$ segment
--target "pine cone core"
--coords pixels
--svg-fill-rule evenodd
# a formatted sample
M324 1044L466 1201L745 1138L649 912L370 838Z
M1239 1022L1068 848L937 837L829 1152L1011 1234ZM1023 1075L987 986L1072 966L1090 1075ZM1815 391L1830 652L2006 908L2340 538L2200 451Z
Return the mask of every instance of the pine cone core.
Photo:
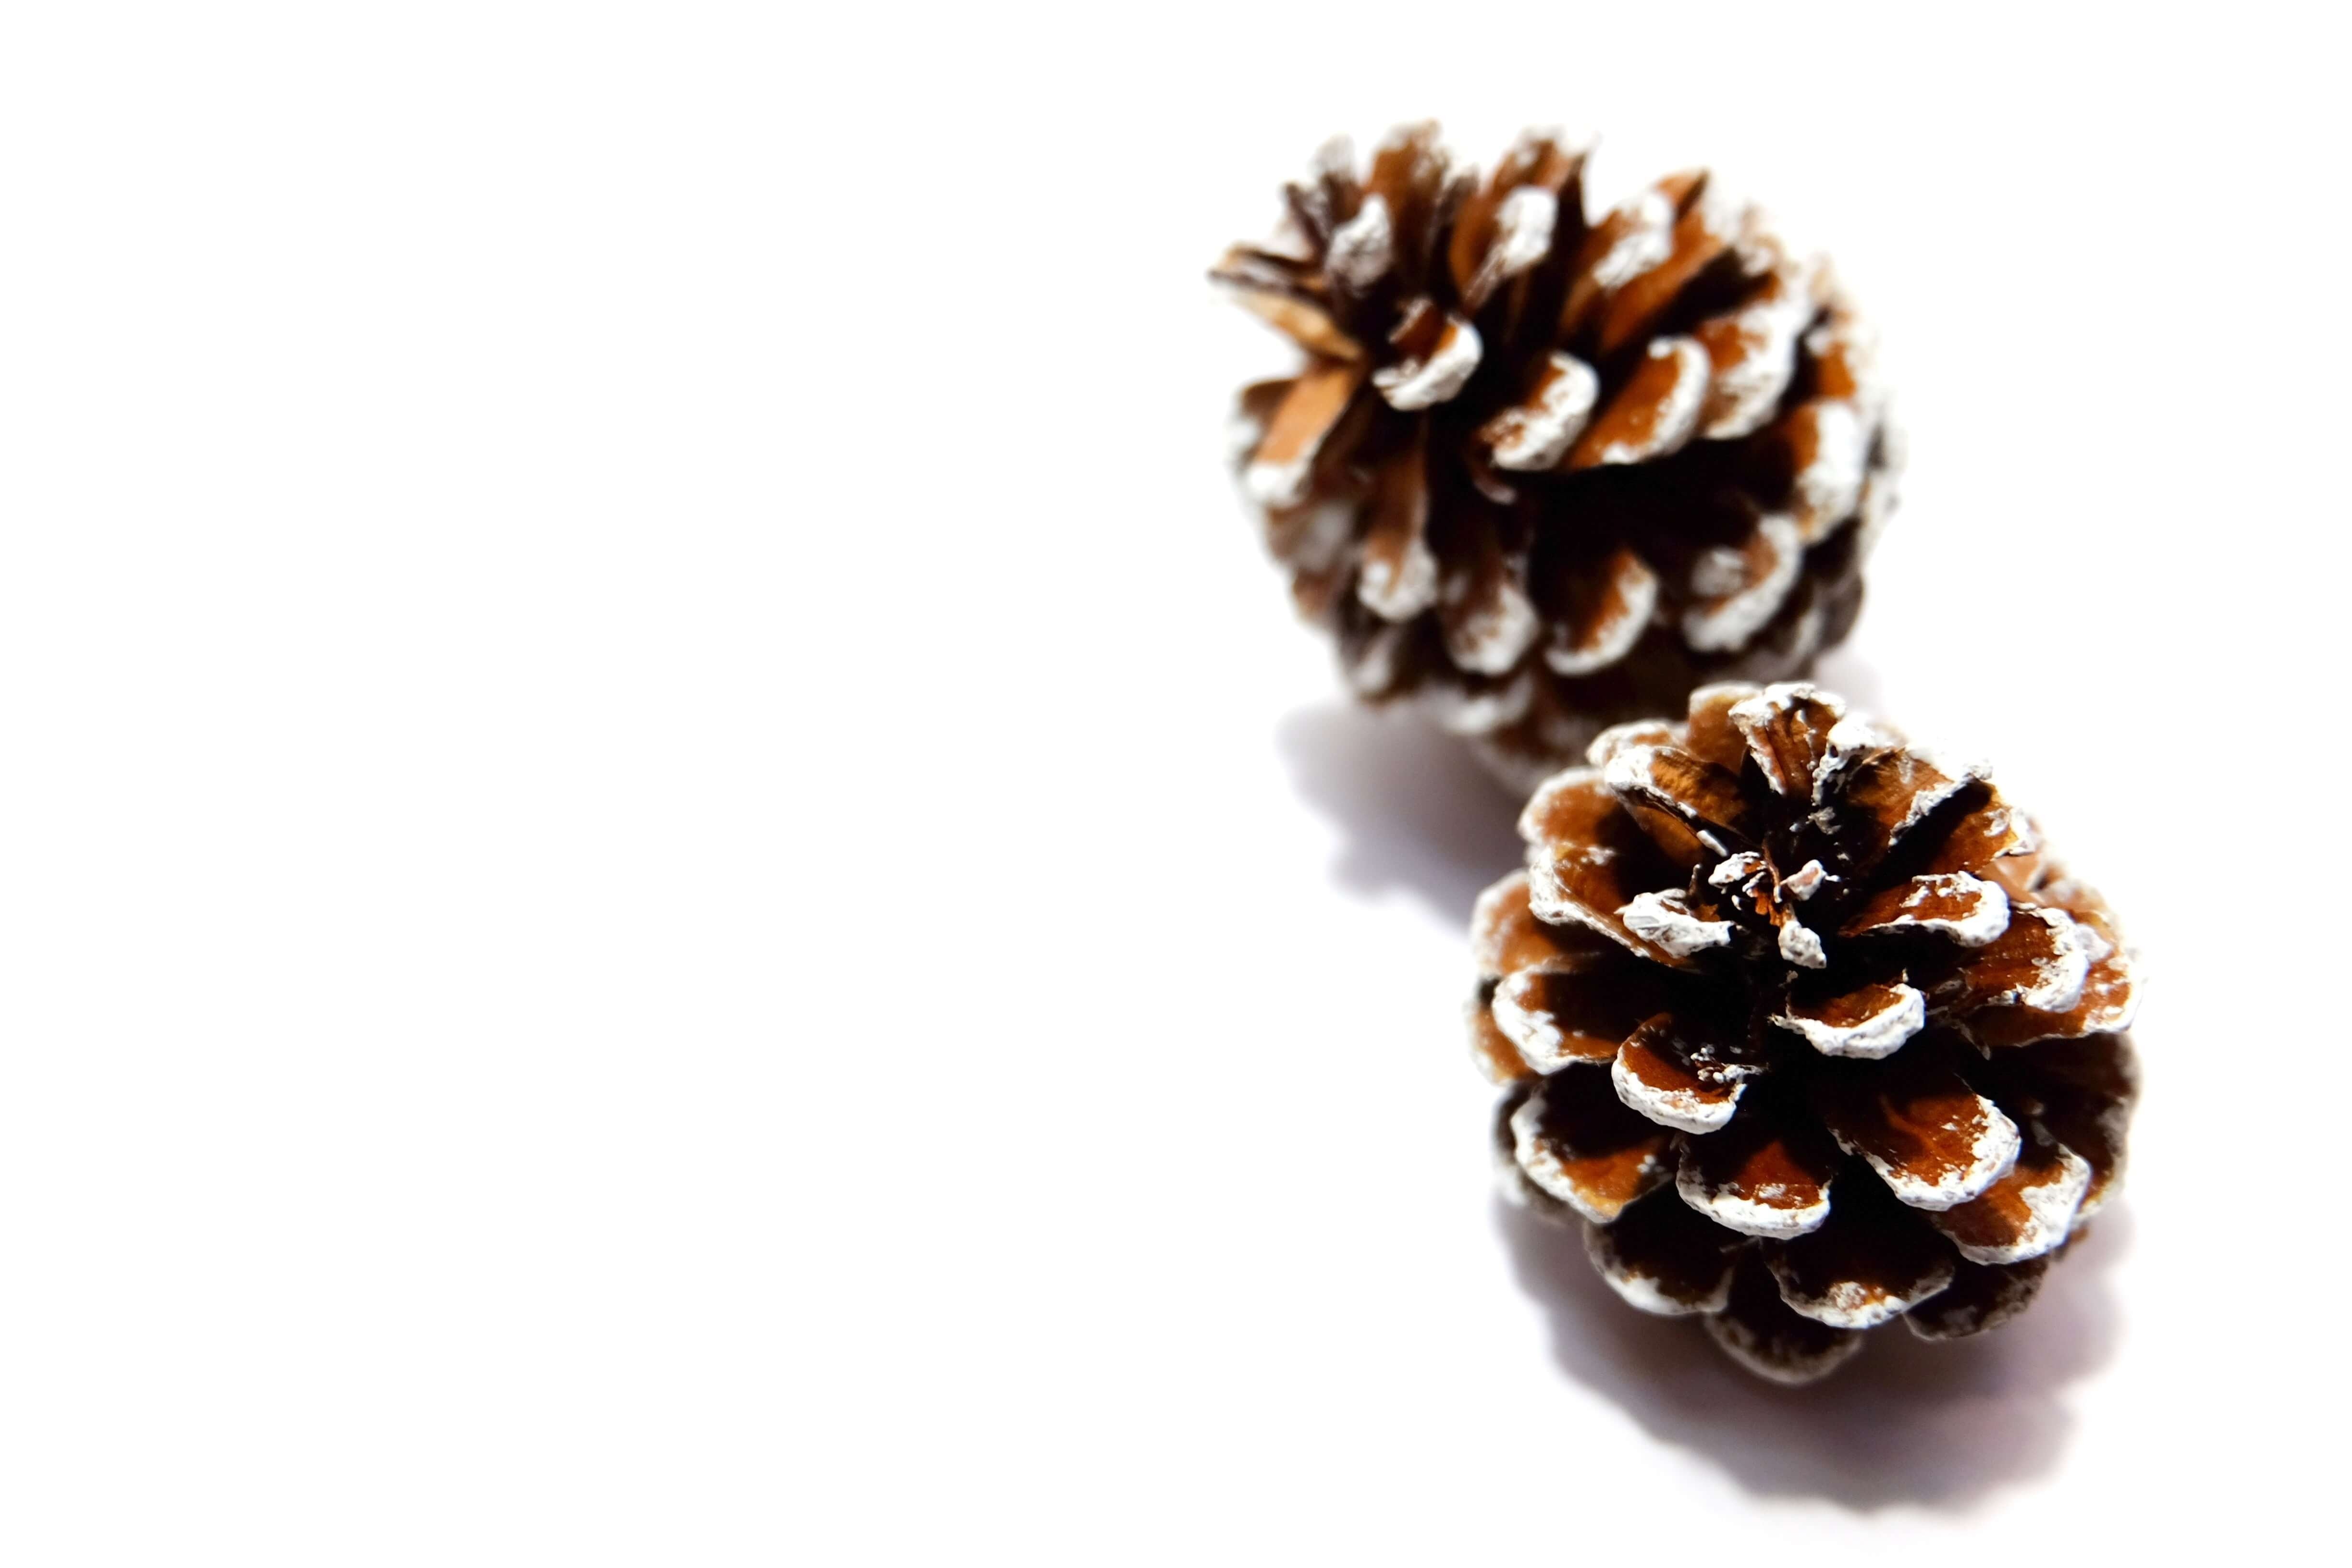
M1353 688L1367 700L1422 702L1522 788L1574 757L1608 723L1675 708L1701 682L1791 677L1844 636L1859 605L1862 556L1893 507L1896 453L1858 321L1819 263L1789 256L1755 210L1729 199L1704 172L1672 175L1594 221L1584 213L1583 153L1544 132L1524 136L1486 180L1449 159L1427 124L1394 132L1360 178L1344 141L1325 149L1304 181L1286 186L1286 220L1268 243L1231 248L1212 276L1299 346L1307 362L1297 374L1248 387L1241 395L1240 477L1304 615L1330 630Z
M1521 817L1528 867L1482 895L1473 930L1480 986L1469 1015L1474 1058L1505 1090L1495 1130L1507 1193L1549 1217L1583 1225L1593 1263L1626 1300L1651 1312L1701 1315L1717 1343L1754 1372L1790 1383L1822 1375L1861 1347L1864 1332L1900 1317L1930 1340L1978 1333L2022 1310L2054 1258L2116 1189L2137 1077L2127 1029L2135 1003L2134 961L2100 895L2064 874L1980 766L1951 766L1809 685L1717 685L1692 693L1685 721L1617 725L1537 791Z

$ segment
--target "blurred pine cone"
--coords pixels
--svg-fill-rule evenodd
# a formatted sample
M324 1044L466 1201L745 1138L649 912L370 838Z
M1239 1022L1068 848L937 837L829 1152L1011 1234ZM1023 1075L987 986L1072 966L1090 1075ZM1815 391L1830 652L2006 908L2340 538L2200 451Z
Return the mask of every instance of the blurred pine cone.
M1474 923L1480 988L1471 1018L1475 1057L1506 1089L1496 1130L1507 1192L1551 1217L1583 1222L1591 1260L1627 1300L1654 1313L1701 1313L1716 1342L1753 1371L1789 1383L1822 1375L1860 1347L1864 1331L1900 1316L1929 1340L1978 1333L2024 1309L2051 1262L2116 1187L2135 1089L2133 962L2101 897L2063 873L1979 768L1948 767L1808 685L1717 686L1692 694L1686 723L1629 723L1598 738L1589 761L1544 783L1522 815L1528 867L1483 895Z
M1604 725L1676 707L1706 680L1787 679L1845 635L1859 606L1861 556L1893 505L1895 455L1858 323L1819 265L1787 256L1754 211L1725 198L1704 173L1673 175L1592 223L1583 208L1582 153L1541 132L1526 135L1486 182L1448 160L1426 124L1394 132L1360 181L1345 141L1326 147L1305 182L1286 186L1286 219L1268 244L1233 247L1212 275L1306 351L1303 370L1244 390L1239 468L1304 616L1331 629L1352 687L1367 700L1417 699L1521 788L1573 759Z

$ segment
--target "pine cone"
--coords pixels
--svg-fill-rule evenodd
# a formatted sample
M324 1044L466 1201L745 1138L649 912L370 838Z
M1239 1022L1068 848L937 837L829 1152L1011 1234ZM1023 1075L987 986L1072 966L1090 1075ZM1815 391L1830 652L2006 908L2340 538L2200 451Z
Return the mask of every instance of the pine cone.
M1286 186L1287 219L1266 246L1234 247L1211 275L1306 351L1299 374L1243 392L1239 468L1304 616L1331 629L1352 687L1367 700L1418 699L1522 788L1574 758L1606 724L1673 709L1706 680L1787 679L1844 637L1859 606L1861 557L1893 505L1895 455L1856 320L1818 264L1788 257L1754 211L1725 198L1704 172L1671 176L1593 223L1584 214L1581 153L1542 132L1525 136L1486 183L1447 159L1426 124L1393 133L1359 182L1344 140L1325 148L1306 182Z
M1979 767L1949 767L1810 686L1709 686L1690 696L1687 722L1639 721L1605 731L1581 766L1546 781L1521 816L1528 867L1482 895L1473 931L1481 984L1471 1017L1474 1055L1506 1091L1496 1129L1507 1192L1552 1218L1583 1221L1591 1258L1626 1300L1654 1313L1700 1313L1718 1345L1758 1373L1791 1384L1823 1374L1861 1347L1863 1331L1901 1316L1931 1341L1978 1333L2024 1309L2053 1259L2116 1188L2135 1090L2133 961L2099 895L2064 875Z

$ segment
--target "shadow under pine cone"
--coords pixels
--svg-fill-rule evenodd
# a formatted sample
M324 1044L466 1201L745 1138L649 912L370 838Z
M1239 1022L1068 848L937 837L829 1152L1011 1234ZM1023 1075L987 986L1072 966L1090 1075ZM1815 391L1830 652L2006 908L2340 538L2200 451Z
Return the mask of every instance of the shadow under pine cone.
M2067 1385L2102 1366L2116 1338L2116 1308L2105 1274L2130 1247L2130 1215L2121 1205L2104 1212L2042 1294L2033 1312L2001 1332L1940 1343L1881 1334L1841 1379L1794 1388L1766 1383L1693 1343L1685 1322L1629 1311L1590 1265L1577 1237L1498 1198L1492 1206L1521 1289L1547 1312L1555 1363L1571 1377L1622 1405L1652 1436L1706 1456L1753 1494L1819 1496L1861 1512L1905 1503L1958 1510L2000 1487L2036 1476L2062 1453L2074 1422L2061 1397Z
M1373 711L1354 704L1336 703L1293 710L1278 725L1276 742L1299 795L1339 827L1344 840L1332 875L1346 889L1363 896L1402 888L1450 924L1466 925L1478 895L1491 882L1496 866L1512 864L1524 853L1514 826L1522 802L1501 784L1454 739L1414 713Z

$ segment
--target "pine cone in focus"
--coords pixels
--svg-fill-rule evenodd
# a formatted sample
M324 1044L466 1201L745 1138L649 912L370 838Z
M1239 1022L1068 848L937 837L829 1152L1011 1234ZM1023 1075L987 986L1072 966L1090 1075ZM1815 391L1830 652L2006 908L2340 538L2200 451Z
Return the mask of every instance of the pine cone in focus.
M1496 1131L1507 1192L1552 1218L1582 1221L1592 1262L1627 1301L1654 1313L1700 1313L1716 1342L1756 1373L1792 1384L1823 1374L1861 1347L1863 1331L1901 1316L1928 1340L1978 1333L2024 1309L2053 1258L2116 1188L2135 1090L2133 963L2100 896L2063 874L1979 768L1949 767L1808 685L1709 686L1690 696L1687 721L1623 724L1595 740L1589 763L1547 780L1521 816L1528 867L1482 895L1473 931L1481 984L1470 1018L1475 1059L1506 1089Z
M1671 176L1599 219L1586 218L1580 150L1530 132L1486 181L1450 162L1427 124L1393 133L1359 180L1344 140L1326 147L1305 182L1286 186L1287 218L1267 245L1234 247L1211 275L1306 351L1302 371L1242 393L1239 468L1303 615L1332 630L1352 687L1367 700L1417 699L1521 788L1574 758L1606 724L1678 708L1690 689L1712 679L1785 679L1844 637L1859 606L1861 556L1893 505L1895 455L1855 318L1817 264L1788 257L1754 211L1726 199L1703 172Z

